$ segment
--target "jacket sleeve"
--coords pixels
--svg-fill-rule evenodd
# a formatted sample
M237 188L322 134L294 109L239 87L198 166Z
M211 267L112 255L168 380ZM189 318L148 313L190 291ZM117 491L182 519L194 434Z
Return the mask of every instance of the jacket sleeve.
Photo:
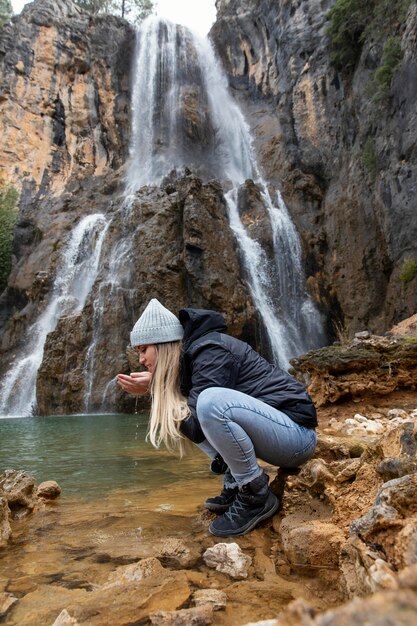
M195 443L200 443L206 439L197 417L196 407L199 394L205 389L212 387L216 387L235 388L238 374L238 367L237 358L225 347L217 344L204 346L194 358L192 363L191 388L188 398L188 404L191 413L190 417L182 422L180 428L181 433L185 435Z

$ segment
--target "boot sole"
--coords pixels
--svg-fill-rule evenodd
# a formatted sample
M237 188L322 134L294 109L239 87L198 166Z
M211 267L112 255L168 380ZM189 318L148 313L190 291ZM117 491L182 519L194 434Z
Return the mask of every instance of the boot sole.
M208 529L211 534L215 536L228 537L234 536L238 536L246 534L252 530L262 521L270 517L278 510L279 506L279 499L275 496L275 500L274 504L263 513L259 515L255 518L251 520L244 526L234 530L227 531L212 529L212 525L211 523Z

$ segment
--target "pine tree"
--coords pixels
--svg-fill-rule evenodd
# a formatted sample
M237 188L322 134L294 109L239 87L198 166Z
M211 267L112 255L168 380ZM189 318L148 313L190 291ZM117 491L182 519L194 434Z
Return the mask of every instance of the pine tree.
M153 12L153 4L152 0L75 0L76 4L93 14L104 13L118 15L123 18L136 23L139 23Z
M6 23L9 21L13 14L13 10L12 8L11 1L9 0L0 0L0 28Z

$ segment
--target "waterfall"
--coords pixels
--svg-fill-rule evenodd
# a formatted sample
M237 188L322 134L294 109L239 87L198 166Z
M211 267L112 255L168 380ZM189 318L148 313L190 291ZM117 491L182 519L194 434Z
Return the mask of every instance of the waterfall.
M208 39L202 39L185 28L152 16L144 21L137 35L134 80L132 92L132 133L127 181L127 194L132 196L139 187L146 184L159 184L172 169L180 171L188 167L206 178L219 178L232 187L225 195L228 208L229 222L238 242L253 299L266 328L275 361L283 368L288 368L290 358L321 344L324 338L320 317L306 289L300 240L279 191L273 199L259 170L252 144L249 128L237 104L229 94L227 81ZM240 216L239 203L239 190L247 179L253 180L258 187L264 208L270 222L274 251L274 257L271 262L261 244L251 237ZM190 112L198 118L199 132L193 134L185 121Z
M47 335L55 329L60 317L80 312L83 308L97 276L102 245L109 224L102 214L94 214L83 218L73 230L60 259L49 303L32 326L27 331L24 349L17 355L14 363L2 382L1 387L0 415L15 416L29 416L36 410L36 380L38 370L42 362Z

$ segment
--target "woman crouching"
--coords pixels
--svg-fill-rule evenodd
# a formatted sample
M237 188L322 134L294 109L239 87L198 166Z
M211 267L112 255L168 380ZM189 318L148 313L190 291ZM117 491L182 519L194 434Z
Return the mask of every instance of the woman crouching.
M313 456L316 444L316 413L313 403L302 385L280 368L269 363L246 343L226 334L227 328L223 316L214 311L188 308L180 310L179 319L156 299L152 299L131 331L131 344L139 353L140 362L148 371L118 376L118 382L125 391L138 395L151 393L152 403L148 437L155 448L164 443L169 450L178 450L182 455L187 438L193 442L211 458L213 471L224 474L223 489L220 495L206 500L204 507L220 515L208 527L213 535L224 537L242 535L252 530L259 522L272 516L279 507L278 498L269 490L268 477L258 463L257 459L282 468L294 468Z

